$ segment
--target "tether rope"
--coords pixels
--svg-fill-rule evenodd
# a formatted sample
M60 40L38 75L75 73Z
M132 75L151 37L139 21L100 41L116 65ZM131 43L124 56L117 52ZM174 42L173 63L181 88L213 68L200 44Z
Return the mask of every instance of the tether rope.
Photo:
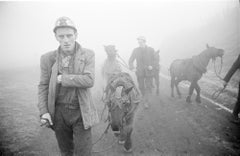
M217 77L221 80L222 80L224 79L220 76L222 69L223 63L223 59L221 56L221 64L220 69L217 73L216 66L216 65L215 61L216 63L215 59L213 60L214 66L214 72ZM222 93L223 93L226 87L225 85L224 87L217 90L212 94L212 99L216 100L220 95Z

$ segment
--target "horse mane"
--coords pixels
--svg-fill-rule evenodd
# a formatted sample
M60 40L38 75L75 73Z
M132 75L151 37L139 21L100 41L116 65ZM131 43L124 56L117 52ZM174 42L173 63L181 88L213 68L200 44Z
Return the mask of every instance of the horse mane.
M206 68L210 59L208 56L208 52L209 51L205 50L204 51L197 55L192 57L192 61L195 68L199 70L200 72L204 73L206 72Z

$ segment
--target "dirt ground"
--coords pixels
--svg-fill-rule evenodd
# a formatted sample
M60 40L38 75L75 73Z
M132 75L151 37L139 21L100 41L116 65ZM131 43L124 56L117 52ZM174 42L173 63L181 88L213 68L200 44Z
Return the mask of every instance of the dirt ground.
M117 143L111 131L106 134L104 138L93 147L93 156L123 156L127 155L134 156L180 156L184 155L189 156L196 155L201 156L205 155L218 156L232 155L236 156L240 154L240 127L229 122L230 113L223 110L203 99L201 105L194 102L188 105L185 101L185 98L180 99L170 97L170 85L168 79L160 78L160 96L152 95L151 100L150 108L144 109L142 105L139 106L136 116L135 115L134 130L132 135L133 143L133 152L128 154L123 151L123 147ZM59 155L59 151L53 131L49 129L40 127L37 105L37 86L39 77L38 70L20 70L11 73L3 72L0 76L0 147L1 151L0 155L33 156L31 155L48 156L52 156ZM98 139L105 129L106 124L102 120L99 124L92 128L93 142ZM94 88L94 97L100 114L104 104L100 102L101 93L101 89ZM186 96L188 90L181 88L184 97Z

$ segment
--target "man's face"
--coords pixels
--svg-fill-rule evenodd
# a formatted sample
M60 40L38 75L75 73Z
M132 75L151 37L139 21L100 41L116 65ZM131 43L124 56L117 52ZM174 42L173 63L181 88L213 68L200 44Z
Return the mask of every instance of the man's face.
M138 39L138 43L140 47L145 47L146 43L144 40Z
M77 32L76 32L71 28L58 28L56 31L55 36L57 40L60 44L61 50L64 52L72 52L74 50L75 46L75 42L77 38Z

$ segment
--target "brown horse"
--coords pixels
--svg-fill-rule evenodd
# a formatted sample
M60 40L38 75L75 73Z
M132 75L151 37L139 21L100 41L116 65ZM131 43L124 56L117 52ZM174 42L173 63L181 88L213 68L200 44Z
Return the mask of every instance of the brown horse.
M214 59L217 57L222 57L224 53L224 50L215 48L216 47L209 47L207 44L207 49L200 53L200 54L189 59L180 59L174 60L170 66L171 84L171 96L174 97L174 85L180 98L181 94L178 87L179 82L183 81L184 80L190 81L191 83L189 90L189 94L186 99L186 100L189 104L191 101L191 97L194 89L196 90L197 94L196 98L196 102L201 103L200 92L200 88L198 84L198 80L202 77L202 74L206 72L206 68L210 60L210 59Z
M120 144L124 144L124 149L128 152L132 150L132 143L131 136L133 129L133 122L135 111L141 99L140 98L140 94L135 85L132 79L128 73L121 72L121 73L113 75L110 79L105 91L106 91L106 103L108 107L109 113L109 118L110 125L113 131L116 132L120 132L119 138L119 142ZM120 97L116 96L116 91L118 87L122 87L122 89Z

